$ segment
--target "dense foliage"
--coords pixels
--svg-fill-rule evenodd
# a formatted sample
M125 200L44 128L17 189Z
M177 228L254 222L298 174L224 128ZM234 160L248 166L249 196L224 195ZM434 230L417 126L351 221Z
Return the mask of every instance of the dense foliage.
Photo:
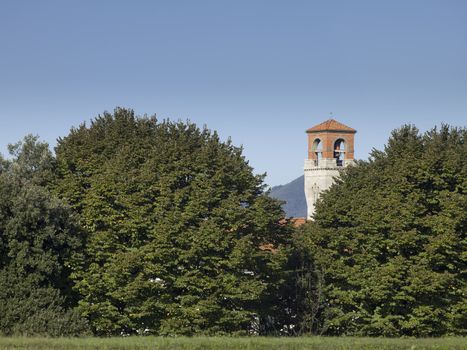
M114 114L106 113L93 121L89 127L83 124L57 143L56 153L59 170L56 191L71 204L87 234L86 261L74 275L81 298L80 308L97 334L141 333L146 334L243 334L260 332L269 306L265 302L278 284L281 256L270 251L278 248L290 234L280 220L283 214L279 203L263 194L263 176L254 176L240 149L220 141L216 134L189 123L158 122L155 118L136 118L131 110L116 109Z
M466 130L446 126L421 134L411 125L393 132L384 150L372 152L370 159L347 168L318 203L315 220L292 232L278 201L270 198L264 190L263 176L254 175L240 148L219 140L217 134L190 123L159 121L154 117L136 117L133 111L119 108L73 130L57 143L55 157L46 144L31 136L10 147L10 159L0 158L0 335L83 335L91 331L96 335L124 335L131 334L184 335L219 334L415 336L464 335L467 322L466 275L467 149L465 144Z
M52 196L47 187L53 177L54 160L46 144L37 142L36 138L29 136L24 141L10 147L12 160L0 159L0 334L47 335L61 335L82 334L86 329L86 324L72 307L75 303L69 277L71 260L78 258L76 251L80 249L82 243L80 233L73 221L70 211L60 200Z
M318 204L314 223L307 226L302 233L316 265L324 272L326 303L322 316L327 334L343 335L432 336L447 334L464 334L467 321L466 257L467 165L466 129L457 129L444 126L421 135L414 126L406 126L393 132L384 151L373 151L369 160L348 169Z

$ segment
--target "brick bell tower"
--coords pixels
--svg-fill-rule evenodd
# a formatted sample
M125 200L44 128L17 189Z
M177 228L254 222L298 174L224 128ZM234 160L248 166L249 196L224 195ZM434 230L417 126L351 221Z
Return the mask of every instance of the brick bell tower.
M326 121L306 130L308 137L308 159L305 160L304 171L305 194L307 205L307 220L312 219L315 211L315 204L321 192L329 188L333 184L335 176L339 176L340 170L354 162L354 140L355 130L333 119L330 119Z

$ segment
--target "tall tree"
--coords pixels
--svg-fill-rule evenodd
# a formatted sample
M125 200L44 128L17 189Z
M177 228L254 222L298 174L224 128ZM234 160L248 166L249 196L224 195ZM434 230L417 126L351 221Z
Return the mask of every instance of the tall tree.
M329 334L402 336L431 336L449 334L464 334L467 322L466 285L466 260L467 164L466 129L451 128L444 125L421 135L414 126L405 126L393 132L384 151L373 151L369 160L348 168L318 203L314 224L304 228L310 237L310 246L317 263L325 268L326 298L328 304L326 325Z
M255 176L239 148L220 141L218 135L189 123L157 121L155 117L138 119L131 110L117 108L113 114L105 113L93 120L89 126L83 124L58 142L56 150L59 172L56 189L73 207L87 233L86 262L75 275L79 292L82 296L81 310L89 318L97 334L142 333L166 334L243 333L259 331L264 307L260 301L275 288L281 256L264 247L278 248L287 236L288 227L278 223L283 214L279 203L264 194L263 176Z
M39 143L36 137L28 136L21 142L10 146L11 160L0 159L0 330L0 334L19 334L66 335L79 334L86 330L86 325L72 308L76 301L71 289L70 268L72 260L79 257L79 250L82 245L81 236L70 214L70 210L57 198L51 195L48 186L53 177L54 159L46 143Z

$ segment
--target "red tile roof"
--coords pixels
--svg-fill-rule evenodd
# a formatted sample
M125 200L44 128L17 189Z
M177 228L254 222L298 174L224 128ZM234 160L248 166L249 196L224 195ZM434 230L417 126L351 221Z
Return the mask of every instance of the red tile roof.
M299 227L303 225L307 222L306 218L302 217L291 218L292 224L295 228Z
M333 119L330 119L326 121L314 126L313 127L306 130L307 133L315 132L330 131L340 131L356 133L356 130L345 125Z
M306 218L302 217L293 217L289 218L284 218L279 221L279 224L283 225L287 225L290 222L295 228L299 227L307 222Z

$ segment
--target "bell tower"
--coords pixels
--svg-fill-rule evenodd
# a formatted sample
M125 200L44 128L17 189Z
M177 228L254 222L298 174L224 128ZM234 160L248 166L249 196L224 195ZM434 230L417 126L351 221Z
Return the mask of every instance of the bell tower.
M315 211L315 204L321 192L329 188L333 183L335 177L339 176L340 170L354 162L354 140L355 130L333 119L330 119L326 121L306 130L308 138L308 159L305 160L304 171L305 194L307 205L307 219L312 219Z

